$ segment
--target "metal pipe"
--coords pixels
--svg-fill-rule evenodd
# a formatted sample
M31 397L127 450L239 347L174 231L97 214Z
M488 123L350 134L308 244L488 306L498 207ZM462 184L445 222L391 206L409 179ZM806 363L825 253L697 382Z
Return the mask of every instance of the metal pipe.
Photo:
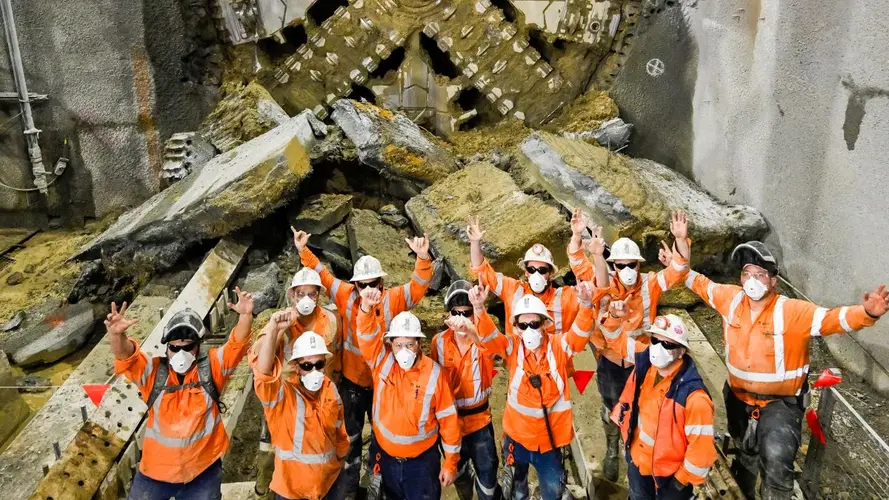
M29 157L34 177L34 183L41 193L47 194L47 187L46 172L44 168L38 137L41 131L35 127L31 107L31 101L27 86L15 25L11 0L0 0L0 10L2 14L8 49L14 81L20 104L23 118L24 129Z

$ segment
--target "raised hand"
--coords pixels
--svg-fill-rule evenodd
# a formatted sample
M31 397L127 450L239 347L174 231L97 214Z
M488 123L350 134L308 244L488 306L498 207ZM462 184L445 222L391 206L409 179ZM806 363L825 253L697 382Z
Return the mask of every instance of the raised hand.
M138 323L138 320L130 320L125 318L125 314L128 306L127 302L124 301L119 312L117 309L116 303L112 302L111 307L111 313L106 316L106 320L104 322L107 332L111 335L115 335L119 336L125 334L126 330L131 326Z
M587 244L587 248L591 255L598 256L604 255L605 247L606 246L605 241L601 236L602 232L602 226L594 226L590 228L592 235L592 237Z
M450 328L456 332L461 332L465 333L470 331L473 327L472 321L468 318L461 316L450 316L445 320L445 324Z
M251 293L243 292L240 288L236 286L235 291L238 298L237 304L227 303L228 308L240 315L252 315L254 308L254 299Z
M575 291L577 296L581 303L590 304L592 300L593 294L593 286L591 282L587 281L580 281L575 287Z
M688 236L688 226L686 214L683 210L679 210L672 213L671 216L670 231L676 240L685 240Z
M292 226L290 228L293 234L294 240L294 244L298 252L302 252L302 251L306 246L311 235L303 231L299 231Z
M889 290L887 290L885 285L881 285L873 291L864 294L863 303L865 310L870 316L879 318L889 310Z
M378 288L372 287L367 287L360 291L361 300L362 299L360 307L362 311L369 312L381 302L382 298L382 293Z
M669 266L672 260L673 253L667 243L661 240L661 246L659 250L658 259L661 264L665 266Z
M476 285L469 290L468 294L470 302L473 306L476 311L484 310L486 300L490 291L490 286L483 287Z
M422 260L427 260L430 258L429 251L429 242L428 235L424 233L423 237L406 238L405 241L414 253Z
M624 301L612 301L609 305L609 313L612 317L620 319L626 317L629 312L628 304Z
M475 217L470 217L466 230L468 239L472 242L480 242L485 235L485 231L482 231L480 227L479 217L477 216Z
M582 236L583 232L588 226L588 221L585 215L580 208L575 208L573 212L572 217L570 223L572 232L574 236Z
M273 313L269 320L269 324L273 325L278 332L290 327L290 326L297 318L297 314L293 311L289 309L284 309Z

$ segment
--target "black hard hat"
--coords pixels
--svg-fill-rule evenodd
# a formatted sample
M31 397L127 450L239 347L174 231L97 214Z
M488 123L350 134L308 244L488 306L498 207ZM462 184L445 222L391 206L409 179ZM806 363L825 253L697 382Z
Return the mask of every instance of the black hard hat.
M161 343L165 344L173 340L189 340L200 341L206 332L201 316L196 312L190 308L186 308L175 313L168 323L165 325Z
M739 245L733 250L731 257L731 261L736 265L742 269L747 265L751 264L766 269L770 274L775 275L779 272L778 264L775 258L766 246L762 242L756 241L750 241Z
M447 291L445 301L445 308L448 312L455 307L464 306L472 307L468 293L472 286L471 282L464 280L457 280L450 285Z

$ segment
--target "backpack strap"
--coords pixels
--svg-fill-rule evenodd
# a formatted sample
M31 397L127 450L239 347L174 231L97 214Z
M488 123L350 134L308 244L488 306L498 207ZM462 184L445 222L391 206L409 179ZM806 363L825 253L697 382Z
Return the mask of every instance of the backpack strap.
M208 356L205 355L197 359L198 365L198 372L200 383L204 390L217 405L221 413L225 413L225 405L220 400L220 395L212 376L212 372L210 360Z
M186 384L174 385L167 385L169 374L168 358L164 357L160 357L153 386L147 402L148 408L151 408L159 396L164 392L173 392L187 388L200 387L208 394L213 402L219 407L220 413L225 413L225 405L221 403L219 392L212 377L212 371L209 357L204 355L197 359L197 365L199 382Z
M169 371L168 361L166 357L159 357L159 363L157 367L153 386L147 402L148 409L150 409L159 396L166 389Z

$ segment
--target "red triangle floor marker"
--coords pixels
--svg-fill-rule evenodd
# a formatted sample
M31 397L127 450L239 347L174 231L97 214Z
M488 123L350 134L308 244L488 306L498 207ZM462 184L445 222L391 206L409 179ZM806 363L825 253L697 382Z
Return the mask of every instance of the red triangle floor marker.
M85 392L94 404L95 406L99 406L106 391L110 388L110 384L83 384L82 387Z
M583 394L589 383L596 371L582 370L576 370L573 377L578 390L580 394Z

